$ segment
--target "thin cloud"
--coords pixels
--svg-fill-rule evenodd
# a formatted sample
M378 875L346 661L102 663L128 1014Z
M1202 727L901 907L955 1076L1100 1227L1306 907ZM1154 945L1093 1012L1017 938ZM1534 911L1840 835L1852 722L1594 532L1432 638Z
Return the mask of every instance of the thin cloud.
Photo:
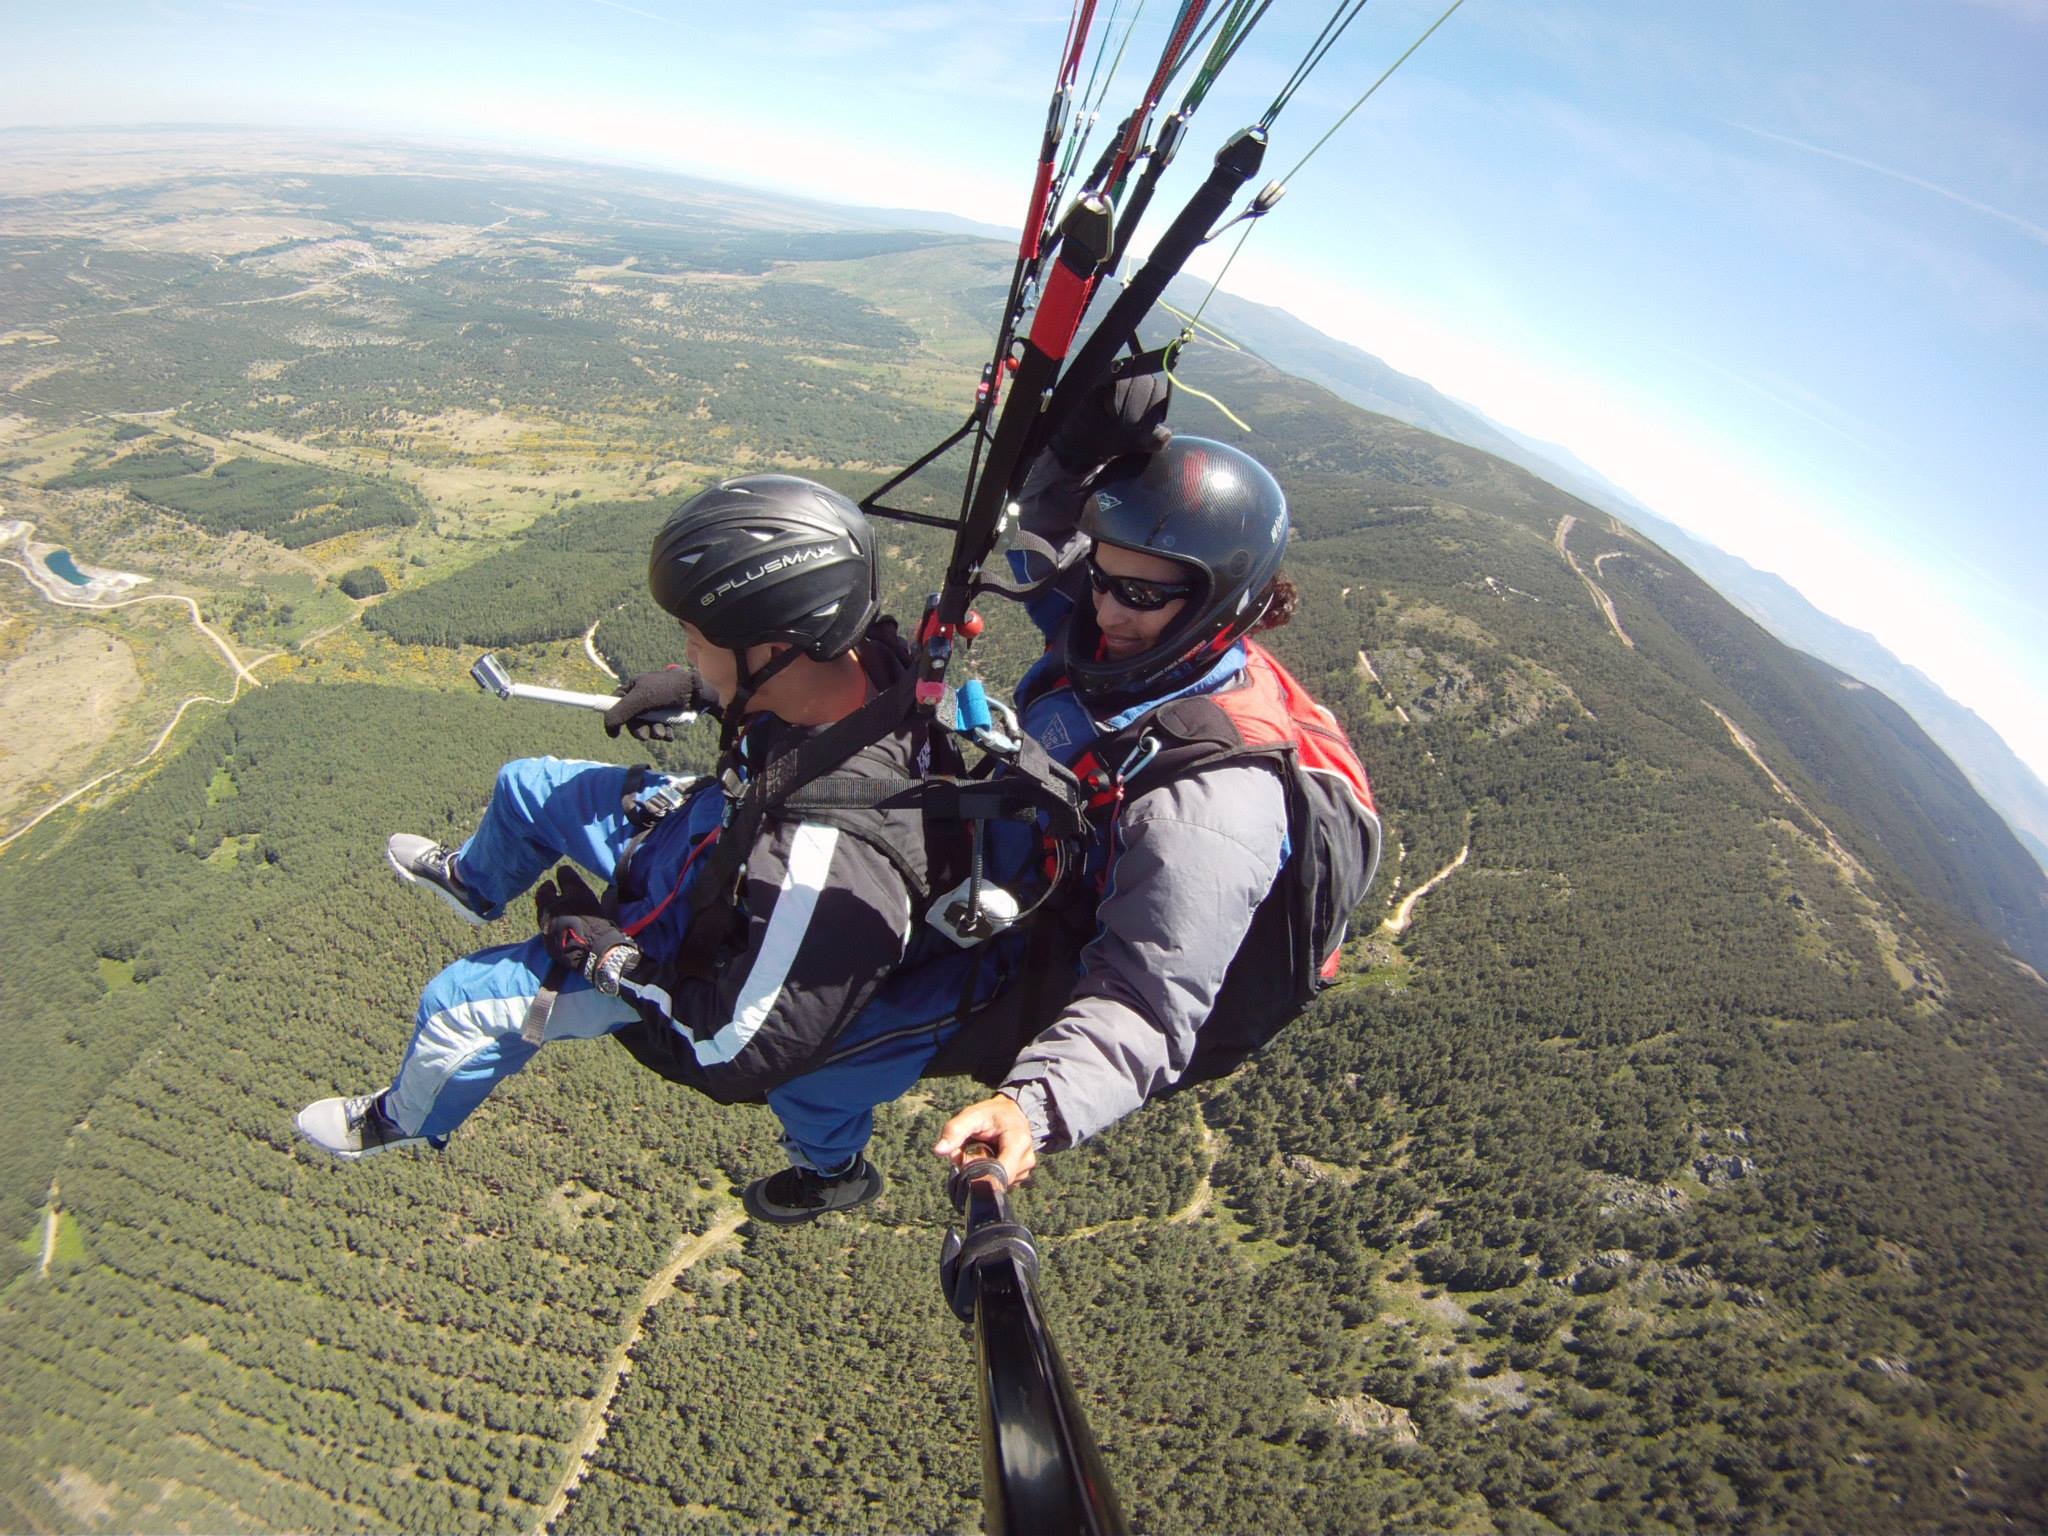
M586 3L602 6L643 19L667 25L680 27L682 23L675 18L650 11L625 3L624 0L586 0Z
M1976 8L1997 13L2019 23L2037 25L2048 24L2048 0L1966 0Z
M2048 229L2019 216L1920 177L1863 159L1744 123L1728 121L1727 125L1740 131L1821 157L1848 164L1922 190L2019 229L2038 243L2048 245Z
M1883 449L1855 429L1862 424L1855 417L1817 394L1781 377L1769 375L1763 377L1729 368L1700 355L1668 347L1666 353L1693 366L1716 375L1806 422L1824 429L1869 452L1882 453Z

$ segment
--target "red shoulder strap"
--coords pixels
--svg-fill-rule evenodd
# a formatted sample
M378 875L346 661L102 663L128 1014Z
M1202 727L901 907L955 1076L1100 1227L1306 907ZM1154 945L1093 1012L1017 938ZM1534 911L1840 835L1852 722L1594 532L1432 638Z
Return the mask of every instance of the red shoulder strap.
M1333 775L1346 781L1368 810L1378 814L1367 773L1335 716L1302 687L1272 654L1258 643L1247 640L1248 661L1245 686L1207 696L1228 716L1248 746L1293 744L1303 770Z

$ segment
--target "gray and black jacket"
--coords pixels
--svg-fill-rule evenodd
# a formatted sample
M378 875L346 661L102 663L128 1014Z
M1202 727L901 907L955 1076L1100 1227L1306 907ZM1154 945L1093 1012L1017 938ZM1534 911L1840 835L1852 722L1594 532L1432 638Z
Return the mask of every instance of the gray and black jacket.
M656 948L636 987L644 1024L618 1038L645 1066L723 1102L750 1102L809 1069L902 961L930 887L921 817L910 809L770 813L752 840L737 876L736 898L719 906L712 920L724 923L713 966L688 965ZM893 781L922 776L928 766L924 736L913 723L862 749L835 772ZM750 730L742 745L749 763L765 765L813 733L767 717ZM878 693L899 680L905 663L887 644L865 644L859 655ZM677 845L643 866L651 890L675 875L691 850Z

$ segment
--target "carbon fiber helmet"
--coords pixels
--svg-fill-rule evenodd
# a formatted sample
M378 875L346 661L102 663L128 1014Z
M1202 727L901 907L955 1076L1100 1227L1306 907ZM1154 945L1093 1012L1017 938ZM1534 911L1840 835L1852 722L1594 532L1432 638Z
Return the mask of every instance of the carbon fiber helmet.
M661 608L696 627L712 644L743 654L747 646L783 640L814 660L831 660L858 643L879 610L878 571L866 516L849 498L813 482L789 475L761 474L731 479L696 495L678 507L655 537L649 565L649 590Z
M1077 692L1093 706L1122 708L1170 692L1195 680L1264 614L1268 588L1279 571L1290 529L1285 495L1272 475L1252 457L1226 443L1176 435L1167 447L1148 456L1113 460L1091 481L1078 528L1095 541L1165 557L1188 567L1199 588L1153 647L1122 660L1102 659L1093 604L1083 599L1066 627L1066 672Z

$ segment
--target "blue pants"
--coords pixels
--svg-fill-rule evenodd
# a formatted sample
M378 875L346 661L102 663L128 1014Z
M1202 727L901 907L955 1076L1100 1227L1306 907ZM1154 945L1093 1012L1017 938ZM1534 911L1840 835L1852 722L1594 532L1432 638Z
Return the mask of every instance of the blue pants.
M956 1013L971 957L947 950L929 964L896 975L828 1049L826 1064L767 1092L767 1101L783 1125L782 1143L792 1162L827 1172L844 1167L866 1147L872 1133L874 1108L905 1093L957 1027ZM408 1134L442 1137L456 1129L501 1082L526 1065L538 1049L521 1038L521 1025L550 963L538 936L468 955L445 968L425 988L406 1056L384 1101L385 1112ZM463 883L494 917L565 857L602 882L612 881L619 857L636 830L620 806L630 770L607 764L540 758L516 760L502 767L479 828L457 853ZM606 997L577 976L562 985L545 1030L545 1039L596 1038L626 1027L641 1017L628 997ZM717 796L691 802L673 815L715 823Z
M1015 933L974 953L935 944L922 959L897 971L827 1050L825 1064L766 1093L766 1099L784 1126L783 1145L792 1162L827 1172L843 1167L865 1147L872 1134L874 1107L896 1100L918 1080L939 1050L950 1042L960 1027L960 1005L972 973L971 1005L981 1005L1014 979L1024 953L1023 935Z
M884 1009L871 1006L850 1022L828 1054L852 1053L768 1091L765 1098L783 1126L782 1145L792 1164L830 1173L846 1167L867 1145L872 1133L875 1106L895 1100L917 1082L925 1067L956 1026L953 1011L957 991L938 1017L912 1028Z
M422 994L415 1030L383 1108L406 1133L443 1137L463 1122L498 1083L527 1064L537 1048L521 1038L521 1025L551 963L539 937L485 950L454 962L431 981ZM616 765L538 757L510 762L501 769L480 826L457 853L464 886L495 916L565 857L605 884L636 829L621 807L630 770ZM544 1039L597 1037L625 1027L640 1016L628 998L602 995L579 977L571 977L560 989ZM707 801L675 814L716 816L716 806Z

